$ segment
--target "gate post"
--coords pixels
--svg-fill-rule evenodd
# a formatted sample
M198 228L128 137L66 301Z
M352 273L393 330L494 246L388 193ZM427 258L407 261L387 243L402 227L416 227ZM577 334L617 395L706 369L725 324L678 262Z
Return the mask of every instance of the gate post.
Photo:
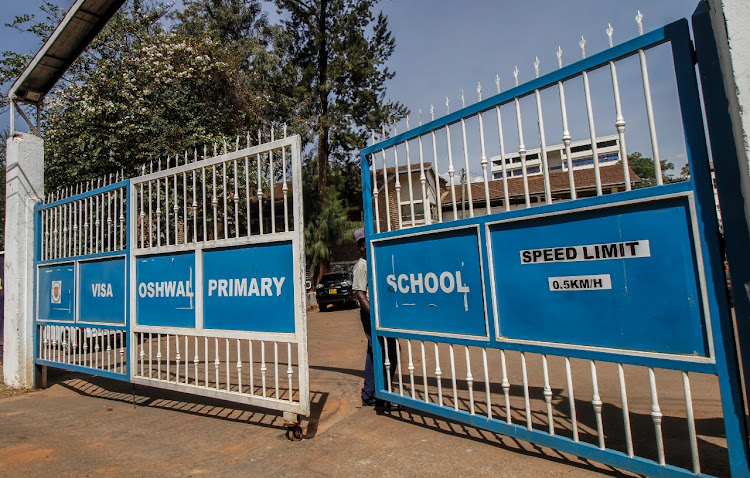
M34 344L33 324L35 304L34 261L37 244L35 229L35 204L43 198L44 180L44 152L42 139L32 134L14 133L7 141L5 243L5 325L3 358L5 383L14 387L33 387L33 375Z
M746 400L750 393L750 304L750 213L750 182L749 163L750 145L747 138L750 133L750 120L743 113L742 103L750 98L750 83L745 79L743 84L744 70L750 62L750 56L740 40L729 41L728 26L734 27L735 36L743 36L741 22L750 20L750 9L733 1L703 0L692 16L696 50L703 92L707 123L714 166L716 191L721 208L726 253L732 284L739 347L744 370L745 392ZM725 11L733 13L731 18L725 16Z

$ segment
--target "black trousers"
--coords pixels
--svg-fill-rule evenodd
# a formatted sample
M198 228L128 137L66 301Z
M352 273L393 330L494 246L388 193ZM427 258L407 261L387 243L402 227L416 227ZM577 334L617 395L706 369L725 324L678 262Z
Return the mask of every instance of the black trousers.
M375 399L375 384L373 358L370 314L360 308L360 317L367 340L367 351L364 372L364 383L361 396L363 402L367 402ZM398 368L396 350L396 339L388 339L388 356L390 363L390 375L392 385L395 376L395 372ZM385 375L386 371L384 365L383 369L384 383L385 390L387 390L387 379ZM380 344L382 350L384 341L383 337L379 337ZM385 355L383 355L383 360L385 363Z

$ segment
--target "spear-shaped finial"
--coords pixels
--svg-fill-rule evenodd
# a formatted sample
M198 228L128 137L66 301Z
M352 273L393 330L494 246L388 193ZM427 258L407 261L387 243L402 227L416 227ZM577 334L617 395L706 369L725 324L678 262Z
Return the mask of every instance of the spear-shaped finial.
M556 53L558 61L558 68L562 68L562 50L560 46L558 46L558 49Z
M500 86L500 80L499 75L496 74L495 82L498 95L501 91Z
M435 121L433 120L435 119L434 112L434 105L431 105L430 108L431 120Z
M240 136L238 135L236 136L235 147L235 151L239 150L239 146Z
M643 16L639 9L635 18L638 26L639 35L643 35L643 27L642 22Z
M579 45L581 49L582 57L582 58L586 58L585 46L586 42L585 38L582 36L581 35L581 40L579 41Z
M460 96L462 104L462 108L465 108L465 100L464 91L462 88Z
M409 130L410 128L409 115L407 115L405 119L406 119L406 129Z
M283 137L286 138L287 136L287 125L285 122L283 125Z
M515 86L517 86L519 85L518 78L519 70L517 66L516 66L513 73L514 76Z
M481 101L482 99L481 90L482 92L481 84L479 81L477 87L478 101Z
M421 127L422 123L422 119L423 117L422 113L422 109L418 110L418 118L419 124Z
M535 74L536 78L539 78L539 71L540 61L537 55L534 62Z
M612 23L609 23L607 28L606 31L605 31L608 37L609 47L612 48L613 46L613 36L612 38L613 32L613 28L611 24Z
M247 148L251 147L250 146L250 138L249 131L247 131L246 134L246 140Z
M446 110L446 114L449 114L450 112L450 102L449 97L446 96L446 102L445 100Z

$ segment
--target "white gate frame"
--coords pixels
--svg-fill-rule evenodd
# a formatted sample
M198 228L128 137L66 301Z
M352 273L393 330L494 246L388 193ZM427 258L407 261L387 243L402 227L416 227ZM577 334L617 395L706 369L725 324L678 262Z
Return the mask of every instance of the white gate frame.
M284 412L285 418L298 422L298 414L308 416L310 411L306 305L305 300L305 267L300 137L293 136L255 146L224 153L204 160L189 162L166 170L153 172L131 180L130 225L131 257L130 294L131 314L130 353L131 365L130 376L133 383L237 402ZM203 274L203 252L219 248L229 248L291 241L292 248L295 324L295 333L279 333L204 329L202 292ZM227 190L227 169L237 178L237 163L247 170L269 171L269 177L274 177L274 162L269 158L283 156L284 224L275 224L273 184L280 184L273 180L268 182L271 186L266 192L259 181L256 195L250 195L251 185L245 182L245 201L249 212L252 200L264 200L264 195L270 197L272 232L263 232L262 216L257 203L252 205L255 214L260 214L260 234L253 234L248 221L246 234L241 237L237 225L235 237L207 238L210 232L206 227L205 217L196 222L195 215L196 195L192 199L192 210L185 197L174 206L175 217L182 214L184 234L181 242L175 233L175 243L164 245L159 241L151 248L139 234L147 216L153 219L155 212L145 210L143 199L149 185L171 183L181 176L184 182L202 173L202 187L206 189L205 172L210 169L213 175L223 167L223 187ZM136 264L138 259L148 256L194 251L196 263L195 278L195 328L139 326L136 304L137 292ZM223 203L224 235L228 233L227 223L235 220L228 217L227 196L219 197L213 192L217 186L214 181L211 199L205 192L203 207L207 210L213 207L214 226L218 218L217 211ZM166 335L167 352L174 341L177 372L174 380L170 380L170 364L166 369L166 380L161 375L161 354L162 340ZM279 343L286 344L287 369L288 388L284 398L280 398ZM297 350L298 386L296 393L292 385L292 346ZM287 174L291 174L292 202L292 225L288 225ZM191 219L194 226L203 221L203 240L196 240L198 234L188 234ZM236 211L239 203L238 186L236 182L232 200ZM179 228L169 222L170 211L165 208L166 230ZM242 385L243 366L251 368L248 382ZM157 358L154 354L158 346L159 377L151 370ZM260 357L260 376L252 376L259 353ZM291 171L286 171L286 151L291 151ZM273 358L266 359L266 346L273 343ZM267 387L267 373L273 373L273 386ZM235 366L238 374L234 384L229 378ZM235 350L243 355L230 366ZM255 391L254 379L261 381L261 391ZM249 351L254 357L245 363L242 359ZM187 353L182 363L180 353L184 349ZM150 340L158 338L158 343L152 346ZM209 358L211 345L214 355Z

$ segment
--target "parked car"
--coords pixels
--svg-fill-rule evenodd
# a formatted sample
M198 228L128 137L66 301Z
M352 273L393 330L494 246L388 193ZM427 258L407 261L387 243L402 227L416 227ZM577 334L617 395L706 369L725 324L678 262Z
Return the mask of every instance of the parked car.
M316 300L321 311L326 311L329 305L337 304L348 305L352 307L358 307L359 304L356 297L356 293L352 289L353 277L351 272L332 272L324 275L316 287Z

